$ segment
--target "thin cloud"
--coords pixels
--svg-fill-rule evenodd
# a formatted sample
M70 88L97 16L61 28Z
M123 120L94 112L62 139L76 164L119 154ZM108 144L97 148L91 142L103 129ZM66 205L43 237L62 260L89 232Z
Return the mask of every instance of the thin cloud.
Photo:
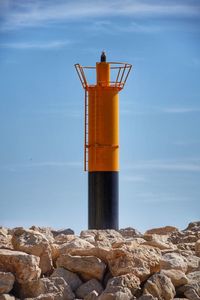
M1 166L0 169L6 171L15 172L23 170L30 170L40 168L78 168L82 166L83 164L82 162L78 161L71 161L67 162L61 161L44 161L40 162L30 162L18 164L14 164L10 165Z
M0 43L0 48L5 48L23 50L36 49L43 50L47 50L64 48L70 44L70 41L61 41L57 40L59 41L40 42L27 42L9 43Z
M181 160L183 161L175 160L148 160L150 161L146 161L136 162L133 164L125 166L126 169L154 171L160 171L167 172L165 171L174 172L200 172L200 160Z
M84 18L89 18L93 19L99 17L111 16L115 17L124 16L132 16L136 17L147 16L153 17L166 16L177 17L175 16L192 17L199 15L200 7L199 3L195 4L191 4L188 2L179 2L179 4L170 1L166 4L159 0L150 3L146 0L140 1L131 1L127 0L123 1L116 0L106 1L105 0L99 1L92 1L88 0L78 1L65 1L61 0L57 1L49 1L47 6L46 1L17 1L11 0L8 5L0 4L1 8L1 14L4 20L2 26L2 30L15 29L25 27L44 26L58 22L73 21L79 21Z

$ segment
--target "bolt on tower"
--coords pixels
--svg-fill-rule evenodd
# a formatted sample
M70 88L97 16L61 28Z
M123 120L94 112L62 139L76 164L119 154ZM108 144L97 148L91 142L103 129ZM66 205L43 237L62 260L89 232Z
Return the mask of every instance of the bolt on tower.
M94 67L82 66L79 64L74 64L82 85L85 91L85 117L84 140L84 170L88 172L88 225L89 229L118 229L118 194L119 190L118 186L119 164L119 92L123 89L131 69L131 64L118 62L106 62L106 57L105 52L102 52L100 61ZM95 71L96 75L96 80L95 84L88 83L86 76L87 71Z

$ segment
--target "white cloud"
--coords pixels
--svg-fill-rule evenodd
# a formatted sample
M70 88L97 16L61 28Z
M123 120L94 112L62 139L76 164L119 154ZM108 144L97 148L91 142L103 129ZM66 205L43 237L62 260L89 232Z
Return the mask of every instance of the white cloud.
M0 43L0 48L6 48L23 50L34 49L44 50L57 49L63 48L69 45L70 43L70 41L66 41L56 40L57 41L41 42L26 42L8 43Z
M2 26L2 30L11 29L15 29L23 27L41 26L45 26L50 23L69 21L78 21L84 18L89 18L93 19L98 17L115 16L133 16L137 17L144 16L150 16L154 17L161 16L199 16L200 7L199 3L195 4L192 4L187 1L178 2L170 1L163 3L162 1L132 0L133 1L127 0L122 1L118 0L112 0L108 1L104 0L100 1L85 0L79 1L65 1L61 0L57 1L48 1L48 6L46 1L39 0L37 1L24 1L26 0L19 1L9 0L6 6L4 0L0 5L1 14L4 19Z

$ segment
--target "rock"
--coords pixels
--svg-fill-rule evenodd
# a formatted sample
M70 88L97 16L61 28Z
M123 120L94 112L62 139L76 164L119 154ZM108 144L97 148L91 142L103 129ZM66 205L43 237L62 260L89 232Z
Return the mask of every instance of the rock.
M195 252L196 256L200 257L200 239L196 241L195 246Z
M196 221L198 222L190 222L187 227L188 228L184 229L184 231L188 231L189 230L195 232L200 232L200 221Z
M90 292L86 297L85 295L84 300L97 300L98 298L98 293L95 291Z
M186 273L187 269L187 261L184 257L177 253L167 253L163 255L160 261L160 263L161 269L165 269L166 270L171 269L180 270Z
M5 272L0 272L0 294L3 293L1 294L5 293L5 294L10 292L12 290L15 279L14 275L12 273L8 272L7 273Z
M167 276L162 274L156 273L148 279L144 286L143 294L150 294L154 297L157 297L158 299L159 300L172 300L176 294L175 289L171 281Z
M185 274L185 273L179 270L175 270L172 269L168 270L161 270L160 274L166 275L166 276L170 278L174 286L177 287L188 283L188 279Z
M98 300L132 300L133 298L133 296L131 292L128 288L117 286L108 286L98 298Z
M51 278L56 277L62 277L71 288L73 292L74 291L82 285L82 282L78 275L63 268L59 268L55 269L51 276Z
M74 235L70 235L60 234L56 236L55 239L55 243L59 245L61 245L69 242L75 239L75 236Z
M111 278L108 282L107 286L111 287L112 286L118 286L127 288L131 291L132 295L135 295L140 289L140 281L138 277L137 278L134 274L128 273L130 274L127 274Z
M0 249L0 270L4 272L9 272L13 273L15 277L18 282L22 282L29 281L34 279L38 279L41 273L41 269L39 267L39 261L40 261L39 257L21 252L17 251L13 251L5 249Z
M60 254L67 254L71 252L71 250L78 249L89 249L94 247L95 246L85 240L84 240L80 238L76 237L72 240L71 240L68 242L60 246L59 251Z
M140 300L158 300L157 296L156 298L154 297L150 294L146 295L148 294L144 295L143 295L137 299Z
M59 277L55 277L53 278L43 278L24 283L19 286L19 295L20 299L29 298L41 297L41 295L49 294L53 294L55 296L64 297L59 299L73 300L75 297L70 287L65 281L63 278ZM50 298L53 295L49 295Z
M108 230L92 230L82 231L80 235L81 238L92 236L94 241L94 246L99 247L106 247L111 248L112 246L115 242L119 243L120 242L124 242L124 239L120 233L112 229Z
M188 274L187 273L187 277L189 281L189 284L196 283L200 282L200 271L194 271L196 272L192 272Z
M126 239L140 237L142 237L142 233L141 233L137 230L131 227L126 227L128 228L120 229L119 232L122 236L123 237Z
M160 250L169 249L177 249L177 247L170 242L168 240L168 236L164 235L152 234L146 234L142 237L145 239L145 243L144 241L143 245L148 245L150 246L159 248Z
M180 231L175 227L171 226L166 226L164 227L154 228L146 231L145 234L145 235L147 234L151 234L166 235L170 235L172 233Z
M194 256L195 255L190 255L186 257L187 261L188 269L187 268L187 273L190 273L196 271L200 271L200 257Z
M16 298L15 297L8 294L3 294L1 295L0 296L0 300L15 300Z
M133 273L136 276L142 281L146 280L149 275L154 273L160 270L160 261L161 253L159 249L154 248L150 246L145 246L141 245L132 249L114 249L107 254L107 258L109 269L112 275L116 277L117 276L129 273Z
M80 299L85 297L93 291L94 291L99 295L102 293L103 289L103 288L101 284L98 280L94 279L92 279L88 281L81 285L76 291L76 293L75 291L77 297L80 298Z
M178 288L177 290L177 294L182 296L183 294L187 299L192 300L199 300L200 298L200 282L192 282L194 283L189 283Z
M47 239L42 233L32 230L27 230L19 228L14 231L14 232L12 240L12 243L15 250L21 251L40 257L40 267L42 271L43 274L48 273L50 273L53 269L53 265L51 253L51 248L49 243Z
M51 231L52 229L49 227L43 227L33 226L29 228L29 229L42 234L49 242L50 243L54 243L54 237Z
M7 228L1 227L0 230L0 249L8 249L13 250L13 248L11 240L12 239L12 235L9 234Z
M63 254L58 258L56 263L58 268L59 267L63 267L67 269L72 272L74 272L80 274L85 280L89 280L90 279L95 278L101 281L103 277L106 267L105 263L98 258L93 256L72 256L68 254Z
M51 231L55 239L58 235L64 234L62 235L74 235L75 234L73 230L69 228L66 229L52 230Z

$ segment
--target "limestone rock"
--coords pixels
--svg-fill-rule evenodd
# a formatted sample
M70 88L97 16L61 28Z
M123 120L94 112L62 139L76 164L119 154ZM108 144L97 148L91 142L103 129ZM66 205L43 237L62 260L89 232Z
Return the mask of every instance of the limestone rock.
M98 298L98 293L95 291L90 292L86 297L85 295L84 300L97 300Z
M15 300L16 298L15 297L8 294L1 294L0 296L0 300Z
M3 293L1 294L5 293L5 294L10 292L12 290L15 279L14 275L12 273L8 272L7 273L5 272L0 272L0 294Z
M127 228L120 229L119 232L122 236L123 237L126 239L140 237L142 237L142 232L141 234L138 230L131 227L127 227Z
M55 243L59 245L61 245L69 242L75 239L76 237L74 235L70 235L60 234L56 236L55 239Z
M18 282L22 282L29 281L34 279L38 279L41 273L41 269L39 267L39 261L40 261L39 257L21 252L17 251L13 251L5 249L0 249L0 270L4 272L9 272L13 273L15 277Z
M156 297L154 297L150 294L145 294L147 295L142 295L142 296L137 299L139 300L158 300L158 298Z
M177 253L167 253L163 255L160 262L161 269L171 269L180 270L186 273L187 269L187 262L186 258L181 255Z
M94 239L94 246L101 247L106 247L111 248L114 243L117 242L124 242L124 239L120 233L112 229L108 230L92 230L82 231L80 235L81 238L83 238L86 236L88 237L89 235L93 237Z
M63 268L59 268L55 269L51 276L51 278L58 277L62 277L71 288L73 292L74 291L82 285L82 282L78 275Z
M189 230L195 232L200 232L200 221L196 221L198 222L190 222L187 227L184 231L188 231Z
M187 261L188 269L187 268L187 273L190 273L196 271L200 271L200 257L198 257L194 255L190 255L186 257Z
M55 296L60 297L64 297L59 299L73 300L75 297L70 287L65 281L63 278L59 277L55 277L53 278L42 278L38 280L34 280L20 285L19 289L19 293L20 299L29 298L41 297L41 295L50 294L52 294ZM47 296L52 297L52 295Z
M189 284L193 283L197 283L200 282L200 271L194 271L196 272L192 272L188 274L187 275L188 281L189 279Z
M132 300L133 298L133 296L131 292L128 288L124 287L116 286L107 286L105 290L103 292L98 298L98 300Z
M166 276L170 278L174 286L176 287L187 284L188 283L188 279L185 274L186 273L184 273L180 270L175 270L172 269L168 270L161 270L160 274L166 275Z
M94 279L92 279L88 281L81 285L76 291L76 293L75 291L77 297L80 298L80 299L85 297L93 291L97 292L98 296L99 295L102 293L103 289L103 288L101 284L98 280Z
M195 246L195 252L196 256L200 257L200 239L196 241Z
M53 266L51 252L51 248L49 243L47 239L43 234L33 230L27 230L19 228L14 231L14 232L12 240L12 243L15 250L21 251L40 257L40 267L42 271L43 274L52 272Z
M154 228L146 231L145 234L152 234L165 235L169 235L174 232L178 232L179 231L176 227L170 226L166 226L164 227Z
M168 236L164 235L152 234L146 234L142 237L146 240L143 244L159 248L160 250L169 249L175 249L178 248L169 241L168 240Z
M176 293L175 294L175 289L170 279L166 276L162 274L156 273L148 279L144 286L143 294L150 294L154 297L157 297L158 299L159 300L172 300L174 297Z
M78 237L76 237L72 240L71 240L68 242L60 246L59 251L60 254L67 254L71 252L71 250L78 249L89 249L95 247L92 244Z
M187 299L192 300L200 300L200 283L199 281L197 282L189 283L178 288L177 290L177 294L182 295L180 296L184 295Z
M161 253L159 249L154 248L150 246L145 246L141 245L137 247L132 249L114 249L108 253L107 258L109 269L113 276L117 276L129 273L133 273L135 275L140 278L141 281L144 281L149 275L154 273L160 270L160 261Z
M57 260L57 267L63 267L67 269L72 272L75 272L81 275L85 280L89 280L90 279L95 278L101 281L103 277L106 267L105 263L98 258L93 256L72 256L68 254L62 254Z
M54 241L54 236L52 232L52 229L49 227L42 227L34 226L33 224L33 226L29 228L29 229L42 234L49 242L49 243L53 243Z
M127 288L131 291L132 295L135 295L138 290L140 290L140 282L139 278L134 275L135 274L130 273L128 274L127 274L111 278L108 282L107 286L111 287L112 286L118 286Z
M65 235L74 235L74 231L72 229L68 228L66 229L52 230L51 231L55 239L58 235L62 234Z
M13 236L8 233L8 229L3 227L0 227L0 249L8 249L13 250L12 242L11 241L12 237Z

